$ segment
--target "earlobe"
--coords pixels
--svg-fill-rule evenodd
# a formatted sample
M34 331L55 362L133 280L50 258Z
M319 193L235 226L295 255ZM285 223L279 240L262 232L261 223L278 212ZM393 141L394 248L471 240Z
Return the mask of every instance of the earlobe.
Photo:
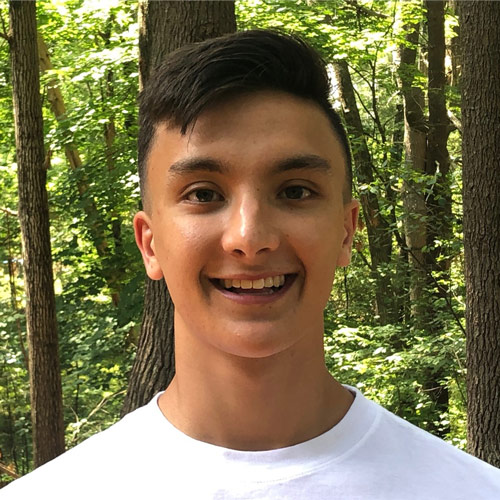
M344 206L344 236L340 253L338 258L337 265L339 267L345 267L349 265L351 259L351 255L353 239L357 226L359 214L359 202L356 200L352 200Z
M149 217L145 212L141 211L134 216L134 228L136 244L141 252L147 275L153 280L158 280L164 277L156 255L154 237L151 221Z

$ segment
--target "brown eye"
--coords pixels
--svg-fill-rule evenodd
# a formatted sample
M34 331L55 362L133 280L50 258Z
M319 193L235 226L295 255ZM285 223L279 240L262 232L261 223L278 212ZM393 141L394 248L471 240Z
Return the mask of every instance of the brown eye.
M199 203L207 203L219 201L222 201L222 196L214 190L208 189L197 189L188 194L187 199L189 201Z
M285 188L282 192L282 197L292 200L299 200L309 198L312 194L311 190L302 186L296 185L298 186L290 186Z

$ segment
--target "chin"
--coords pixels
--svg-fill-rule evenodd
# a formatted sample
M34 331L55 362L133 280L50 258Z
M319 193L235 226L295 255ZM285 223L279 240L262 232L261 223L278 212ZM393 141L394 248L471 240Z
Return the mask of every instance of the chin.
M289 351L298 340L294 340L290 338L290 328L284 329L280 333L274 328L263 328L255 324L245 328L240 328L237 332L232 334L232 342L222 342L217 347L227 353L241 358L254 359L260 359L269 358L280 354Z

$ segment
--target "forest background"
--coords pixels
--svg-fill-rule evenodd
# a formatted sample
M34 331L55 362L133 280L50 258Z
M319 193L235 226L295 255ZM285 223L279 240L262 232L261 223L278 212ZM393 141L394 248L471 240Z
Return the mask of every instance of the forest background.
M298 34L308 40L327 60L333 84L332 101L343 117L353 144L355 197L361 200L360 230L356 234L352 264L338 274L325 315L325 345L327 366L339 380L355 386L396 414L462 448L466 447L467 392L465 374L465 288L461 152L462 135L460 86L461 72L460 28L455 3L385 0L282 1L242 0L235 3L237 29L274 28ZM133 236L131 219L140 206L137 170L137 97L139 90L139 33L138 4L134 2L79 0L39 0L36 5L48 195L66 447L71 447L119 419L141 329L145 273ZM0 447L1 481L8 481L33 469L23 256L18 213L18 187L9 44L6 35L0 41ZM0 30L8 34L9 5L4 1L0 3Z

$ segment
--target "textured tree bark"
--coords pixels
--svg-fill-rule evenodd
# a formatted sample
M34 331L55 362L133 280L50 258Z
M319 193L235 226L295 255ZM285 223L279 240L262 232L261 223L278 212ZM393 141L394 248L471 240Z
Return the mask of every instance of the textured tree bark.
M500 468L500 194L500 3L493 1L464 1L459 4L459 15L462 43L463 70L461 79L463 138L462 147L463 165L464 244L465 248L466 278L467 379L468 411L468 452Z
M139 43L140 54L139 58L140 84L142 88L154 70L163 60L168 53L186 44L236 31L234 1L191 1L187 2L146 0L139 3L140 26ZM130 376L129 385L122 412L125 414L148 402L155 393L166 388L175 374L174 348L173 305L164 281L153 281L146 277L144 307L141 332L135 361Z
M34 464L36 468L64 451L64 429L62 407L62 397L51 251L49 228L49 214L46 187L46 168L44 164L44 153L42 111L40 98L36 22L36 6L35 2L11 1L9 5L10 27L9 40L10 46L18 173L19 215L23 246L25 285L27 299L26 316L29 350L30 391L33 431Z
M376 283L376 306L380 324L387 324L397 320L395 316L396 311L394 304L390 274L379 267L390 264L392 249L392 237L389 223L382 215L377 195L369 190L362 190L359 195L367 230L371 260L372 275ZM356 101L354 89L346 60L335 62L334 66L345 122L350 133L354 138L355 145L353 154L356 172L356 179L359 184L370 184L374 182L374 165L366 142L363 128Z

